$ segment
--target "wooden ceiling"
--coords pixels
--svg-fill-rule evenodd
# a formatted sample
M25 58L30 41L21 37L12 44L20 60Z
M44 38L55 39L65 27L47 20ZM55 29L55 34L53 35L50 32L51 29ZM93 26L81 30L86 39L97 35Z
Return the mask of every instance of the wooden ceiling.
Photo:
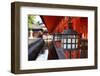
M60 16L41 16L42 19L44 23L47 28L49 33L54 34L52 33L59 32L59 33L63 32L64 29L68 29L68 17ZM88 18L86 17L73 17L72 20L73 25L73 29L80 33L85 33L87 36L88 28Z

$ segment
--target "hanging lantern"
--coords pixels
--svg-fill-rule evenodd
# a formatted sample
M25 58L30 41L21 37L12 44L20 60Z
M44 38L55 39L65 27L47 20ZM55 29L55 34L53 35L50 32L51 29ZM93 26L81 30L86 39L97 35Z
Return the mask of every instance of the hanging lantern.
M61 38L62 48L65 50L71 50L69 51L74 50L78 50L79 49L79 45L80 37L78 33L79 32L75 32L77 31L73 30L72 26L71 17L69 17L68 22L68 30L65 29L62 34L62 40Z
M62 44L62 48L65 50L75 50L79 49L79 34L75 31L71 29L67 29L69 30L64 30L64 32L62 34L62 38L61 42Z
M61 51L62 51L64 55L63 56L67 56L65 57L68 58L74 58L78 57L79 59L78 53L76 52L80 52L80 41L81 37L79 33L77 31L73 30L72 26L71 17L69 17L68 20L68 29L65 28L63 32L61 33L55 33L53 36L53 40L55 44L54 44L58 50L56 51L59 53L60 52L61 53ZM63 55L61 54L58 55L62 55L61 56Z

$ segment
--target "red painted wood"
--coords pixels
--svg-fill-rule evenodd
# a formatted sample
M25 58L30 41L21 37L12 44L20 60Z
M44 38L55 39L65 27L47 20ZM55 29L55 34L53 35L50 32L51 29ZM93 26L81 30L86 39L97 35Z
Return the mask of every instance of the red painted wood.
M61 16L41 16L42 19L47 28L49 32L49 33L53 33L53 31L57 26L63 17Z
M68 17L56 16L42 16L42 19L45 24L47 28L50 33L59 32L63 32L64 29L68 29ZM87 34L88 28L87 23L88 25L88 18L84 17L85 18L81 17L73 17L72 20L73 25L73 29L80 33L85 33L86 36Z
M64 29L68 29L68 17L56 16L42 16L42 19L46 26L50 34L51 33L59 33L63 32ZM73 30L74 30L83 35L87 38L88 36L87 37L88 33L88 18L86 17L72 17L72 21L73 25L71 26L73 26ZM75 51L71 52L71 57L74 58L80 58L80 51ZM70 58L70 52L66 51L65 54L65 55L67 59ZM57 47L61 47L61 43L57 42L56 43Z

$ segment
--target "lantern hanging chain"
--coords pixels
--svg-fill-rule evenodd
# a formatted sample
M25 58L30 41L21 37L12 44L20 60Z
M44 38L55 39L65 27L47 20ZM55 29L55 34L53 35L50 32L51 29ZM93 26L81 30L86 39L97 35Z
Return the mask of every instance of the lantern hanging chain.
M71 29L72 29L72 17L68 17L68 28Z
M71 23L72 21L72 17L68 17L68 23Z

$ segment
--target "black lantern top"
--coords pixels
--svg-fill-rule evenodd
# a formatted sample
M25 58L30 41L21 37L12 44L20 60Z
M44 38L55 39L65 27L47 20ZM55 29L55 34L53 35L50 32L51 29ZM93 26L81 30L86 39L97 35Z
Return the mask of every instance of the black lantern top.
M77 35L78 34L75 30L71 29L67 29L69 30L64 30L62 34L73 35Z

